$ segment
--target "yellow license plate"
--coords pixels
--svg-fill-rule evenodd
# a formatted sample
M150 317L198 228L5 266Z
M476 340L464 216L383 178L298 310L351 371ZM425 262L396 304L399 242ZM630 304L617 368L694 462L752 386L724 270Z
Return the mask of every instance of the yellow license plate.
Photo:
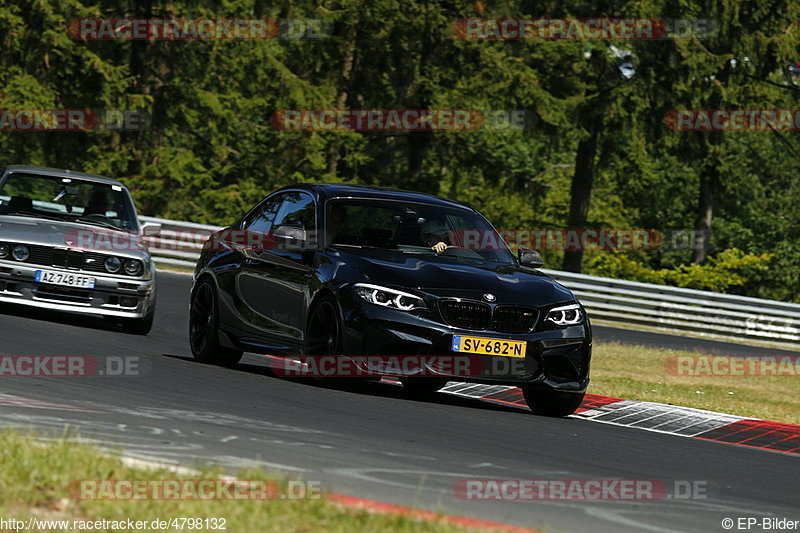
M498 339L474 337L454 335L452 343L452 348L453 352L471 353L512 357L525 357L527 343L523 341L513 341Z

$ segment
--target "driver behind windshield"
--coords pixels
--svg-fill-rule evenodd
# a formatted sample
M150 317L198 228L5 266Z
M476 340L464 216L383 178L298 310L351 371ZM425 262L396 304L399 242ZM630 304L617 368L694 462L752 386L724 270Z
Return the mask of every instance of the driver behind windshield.
M421 237L423 242L426 246L430 246L432 250L438 254L440 254L447 250L448 246L445 242L449 240L449 232L444 223L438 220L426 220L423 224L421 230Z
M94 190L88 203L84 210L83 216L97 215L101 215L105 217L108 210L108 203L106 193L102 190Z

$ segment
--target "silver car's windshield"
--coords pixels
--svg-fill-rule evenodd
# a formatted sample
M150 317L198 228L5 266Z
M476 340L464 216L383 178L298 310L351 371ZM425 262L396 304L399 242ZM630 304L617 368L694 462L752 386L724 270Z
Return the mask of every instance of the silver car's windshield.
M0 186L0 215L33 216L77 222L125 230L138 230L138 224L130 197L126 190L119 186L71 177L60 177L22 173L11 173Z

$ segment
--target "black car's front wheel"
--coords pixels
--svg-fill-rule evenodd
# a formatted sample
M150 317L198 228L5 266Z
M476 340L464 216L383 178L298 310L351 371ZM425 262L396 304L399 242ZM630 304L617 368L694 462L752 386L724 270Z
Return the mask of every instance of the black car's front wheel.
M191 349L194 358L200 362L225 366L232 366L237 364L242 356L242 351L220 346L218 338L218 306L216 289L210 279L204 279L199 282L192 295L190 307L190 321L189 328Z
M407 395L412 398L419 399L426 399L432 396L446 385L448 380L444 378L432 377L404 377L400 379Z
M312 307L307 324L306 335L306 351L307 355L328 359L342 356L343 344L342 333L343 329L337 301L331 296L324 296ZM318 380L323 380L329 384L341 383L346 384L374 379L374 377L364 377L356 370L355 366L342 366L334 365L333 375L322 369L331 368L329 360L324 364L318 360L319 373L309 376ZM339 368L352 368L353 372L340 371Z
M310 314L306 334L306 346L307 354L312 356L329 355L339 355L341 351L341 330L337 302L331 297L324 297L314 306Z
M545 390L528 387L522 387L522 391L525 399L529 407L535 414L554 417L564 417L573 413L582 403L585 393Z

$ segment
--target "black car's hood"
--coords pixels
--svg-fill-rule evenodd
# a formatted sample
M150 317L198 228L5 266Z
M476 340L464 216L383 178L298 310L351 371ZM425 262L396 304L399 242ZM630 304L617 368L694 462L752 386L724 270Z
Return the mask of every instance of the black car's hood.
M510 265L461 261L445 256L414 255L382 250L359 250L351 252L340 251L339 259L354 271L360 273L364 282L401 288L418 289L435 295L482 299L484 293L492 293L496 298L496 303L511 303L538 306L575 300L572 292L537 270Z

